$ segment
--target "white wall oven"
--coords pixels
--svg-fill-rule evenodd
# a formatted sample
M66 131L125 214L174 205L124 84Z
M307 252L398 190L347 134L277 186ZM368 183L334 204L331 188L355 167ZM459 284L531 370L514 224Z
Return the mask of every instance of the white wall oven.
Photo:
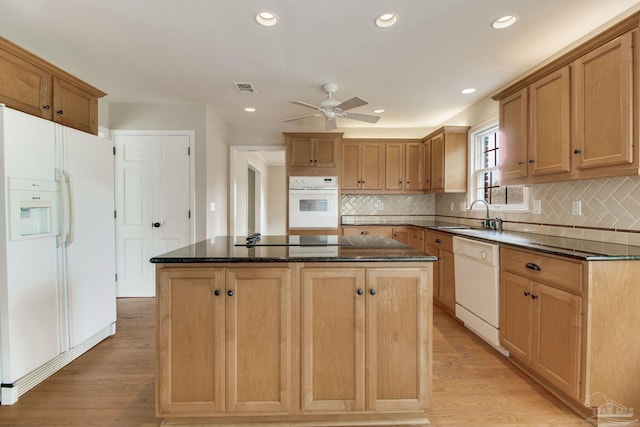
M289 229L337 229L339 221L338 180L337 176L289 176Z

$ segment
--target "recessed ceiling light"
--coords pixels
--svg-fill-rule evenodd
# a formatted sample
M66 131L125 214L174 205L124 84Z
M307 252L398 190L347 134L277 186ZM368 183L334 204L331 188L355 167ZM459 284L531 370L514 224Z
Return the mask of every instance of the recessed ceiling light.
M374 22L376 26L383 28L391 27L397 23L399 18L398 17L395 13L384 13L376 18Z
M270 11L262 11L257 14L255 18L257 22L261 25L268 27L276 25L278 21L278 16L274 13Z
M491 27L495 29L503 29L508 27L514 24L518 19L519 18L515 15L506 15L496 19L491 23Z
M251 107L245 107L244 110L246 112L255 112L256 110L255 108Z
M462 94L470 94L475 92L476 90L476 88L466 88L461 91Z
M374 109L373 112L377 114L380 114L385 112L385 110L383 109Z

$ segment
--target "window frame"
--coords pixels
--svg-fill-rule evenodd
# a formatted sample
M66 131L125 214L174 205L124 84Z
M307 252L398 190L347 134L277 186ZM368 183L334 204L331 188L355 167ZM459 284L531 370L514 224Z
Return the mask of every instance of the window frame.
M468 178L468 188L466 200L468 210L476 197L477 184L478 146L478 138L495 128L498 145L498 149L500 149L498 126L499 124L498 119L491 119L470 129L469 131L468 152L469 153L468 160L469 169ZM530 212L530 197L529 186L522 185L523 195L523 203L510 205L504 204L490 204L490 210L494 212L517 212L526 213ZM483 204L475 204L473 211L483 211L487 210Z

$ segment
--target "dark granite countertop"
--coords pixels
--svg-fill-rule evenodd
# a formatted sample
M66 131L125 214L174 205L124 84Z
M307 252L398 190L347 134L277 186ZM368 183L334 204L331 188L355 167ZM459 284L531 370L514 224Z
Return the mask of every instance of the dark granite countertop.
M311 236L307 239L301 238L302 244L292 244L288 236L263 236L261 241L249 246L242 244L246 237L219 236L201 241L152 258L151 263L196 263L283 262L386 262L436 261L437 257L431 256L389 238L378 236ZM328 241L327 245L322 243Z
M548 235L510 231L499 232L434 220L418 220L400 224L393 224L395 226L416 226L452 234L456 236L491 242L520 248L533 250L550 254L565 256L590 261L635 260L640 260L640 247L636 246ZM391 226L392 224L368 224L348 224L349 226L354 225L367 226L382 225Z

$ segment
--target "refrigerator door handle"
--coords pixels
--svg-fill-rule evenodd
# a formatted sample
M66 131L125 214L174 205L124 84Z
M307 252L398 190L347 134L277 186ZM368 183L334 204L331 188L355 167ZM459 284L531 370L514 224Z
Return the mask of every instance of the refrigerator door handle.
M68 223L68 207L67 209L68 203L67 202L68 198L67 191L66 178L65 173L61 170L56 168L55 172L56 174L56 179L60 184L60 202L59 217L60 235L58 241L58 246L63 248L66 244L66 242Z
M64 171L67 197L67 210L68 212L66 230L66 246L70 246L74 240L74 234L75 229L74 224L74 203L72 187L71 183L71 179L68 172Z

